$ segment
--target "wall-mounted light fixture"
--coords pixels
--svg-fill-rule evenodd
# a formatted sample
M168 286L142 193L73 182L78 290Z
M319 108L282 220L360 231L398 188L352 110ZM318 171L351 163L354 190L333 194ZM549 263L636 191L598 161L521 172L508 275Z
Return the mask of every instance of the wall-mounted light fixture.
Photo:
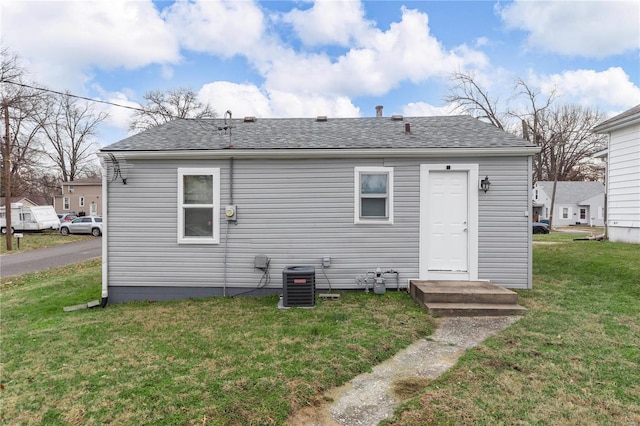
M485 193L489 190L491 183L487 175L485 178L480 181L480 189L482 189Z

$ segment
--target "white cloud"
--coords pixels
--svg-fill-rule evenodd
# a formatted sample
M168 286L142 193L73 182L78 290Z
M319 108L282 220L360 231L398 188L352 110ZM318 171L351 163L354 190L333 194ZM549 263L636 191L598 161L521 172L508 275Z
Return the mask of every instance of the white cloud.
M490 45L490 41L487 37L483 36L476 38L476 40L474 42L475 46L478 47L483 47L489 45Z
M364 34L368 34L376 23L364 19L365 13L360 1L345 1L321 0L314 3L313 7L307 10L295 9L288 13L282 15L282 21L291 24L303 43L311 46L336 44L342 46L348 46L352 40L362 39Z
M260 47L265 26L263 14L259 7L250 1L212 1L204 0L194 2L176 2L163 13L169 28L176 34L185 48L196 51L222 55L228 57L238 54L246 55Z
M219 81L211 83L205 84L200 90L198 94L200 100L210 104L215 110L218 116L222 117L227 110L232 111L232 116L237 117L251 116L260 117L267 117L271 116L271 111L270 102L267 96L258 87L248 84L239 84L223 81Z
M137 103L130 100L128 98L124 93L117 92L113 93L108 93L106 97L107 101L111 103L116 104L109 107L106 111L109 115L106 121L109 125L123 130L128 131L130 121L134 111L130 109L121 107L116 105L120 105L128 107L136 108L140 107Z
M348 97L344 96L328 96L317 94L299 94L281 91L270 91L271 103L274 117L315 117L319 116L338 117L356 117L360 116L360 112L358 108L353 105Z
M56 87L75 88L90 77L85 72L92 67L134 69L154 63L178 62L180 58L177 40L168 30L151 1L119 1L50 2L46 1L2 1L2 35L4 43L33 65L32 70L38 80Z
M437 39L430 34L427 15L415 10L410 10L403 7L401 22L392 23L388 31L375 30L370 38L364 40L334 61L326 54L299 54L292 52L272 57L272 66L266 74L265 87L271 90L293 91L298 93L309 92L351 95L383 95L406 80L416 83L435 77L443 76L457 69L486 66L488 61L484 54L462 46L454 51L445 51Z
M449 104L439 107L423 102L417 102L413 103L409 103L402 108L402 114L409 117L414 116L438 116L457 115L461 113L457 109L458 106L454 104Z
M110 92L103 89L100 85L95 84L91 87L100 95L96 99L102 101L93 105L95 110L109 115L103 123L112 130L116 129L119 133L118 138L124 137L127 134L131 117L134 112L131 108L138 108L139 104L131 100L133 96L133 91L127 89L119 92ZM102 102L108 102L109 104Z
M296 10L287 14L265 16L262 7L250 1L177 1L160 12L150 0L108 2L104 1L25 2L10 0L3 4L3 33L6 43L25 57L36 80L57 89L63 88L82 94L104 69L135 69L156 64L155 72L170 84L181 65L186 67L179 49L221 57L243 56L264 80L254 83L271 96L272 114L291 109L290 105L301 104L295 111L309 115L317 109L327 110L319 114L353 115L359 113L348 97L360 95L384 95L405 81L419 83L434 77L441 77L456 69L485 67L488 61L485 55L464 45L450 51L446 50L430 32L427 14L402 7L402 18L384 31L376 28L374 22L365 19L362 2L320 1L307 11ZM324 52L299 52L282 40L279 25L288 20L306 44L337 43L349 48L335 58Z
M640 48L640 33L638 24L640 15L640 4L636 1L527 1L517 0L506 5L498 11L508 29L519 29L529 33L528 43L531 47L554 53L601 58Z
M586 105L605 105L621 107L631 107L640 103L640 88L630 81L629 77L622 68L612 67L604 71L584 70L572 70L557 74L538 76L533 77L532 83L540 87L543 94L549 95L554 89L561 99Z
M239 84L228 82L219 81L204 85L199 93L199 98L205 102L209 102L220 116L227 110L231 110L234 117L254 116L259 117L315 117L319 115L326 115L330 117L354 117L359 116L359 111L346 96L324 96L316 94L308 94L300 95L292 92L276 91L265 92L250 84Z

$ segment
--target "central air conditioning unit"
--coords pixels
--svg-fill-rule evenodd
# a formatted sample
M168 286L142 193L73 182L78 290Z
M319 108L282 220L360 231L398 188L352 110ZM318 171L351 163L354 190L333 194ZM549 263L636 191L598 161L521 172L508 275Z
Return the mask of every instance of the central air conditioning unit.
M283 269L283 307L315 307L315 266L290 266Z

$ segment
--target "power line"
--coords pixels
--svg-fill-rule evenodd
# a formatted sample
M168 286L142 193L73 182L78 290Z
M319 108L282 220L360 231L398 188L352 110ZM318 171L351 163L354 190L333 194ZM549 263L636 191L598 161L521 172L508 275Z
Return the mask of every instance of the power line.
M26 84L24 83L17 83L9 80L1 82L36 90L56 94L56 95L67 96L88 101L127 109L148 114L154 114L154 112L146 110L143 108L134 107L130 106L102 100L94 99L70 93L65 93L58 91ZM203 122L197 118L181 117L173 115L169 115L163 112L161 113L164 116L168 116L172 119L192 120L198 123L202 129L208 130L203 126ZM217 131L221 131L223 128L217 126ZM225 115L225 123L226 121L226 113ZM226 127L225 132L226 134Z
M65 93L58 91L53 90L34 86L22 83L18 83L10 81L3 81L3 83L13 84L14 85L32 89L64 96L67 96L88 101L93 102L105 104L109 105L128 109L136 111L148 113L148 111L144 109L115 103L86 97L69 93ZM172 117L175 118L180 118L178 117Z

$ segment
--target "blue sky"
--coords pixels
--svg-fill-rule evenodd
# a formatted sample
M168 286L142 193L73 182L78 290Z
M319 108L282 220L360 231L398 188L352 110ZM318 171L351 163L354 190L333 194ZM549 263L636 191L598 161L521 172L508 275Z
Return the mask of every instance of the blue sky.
M3 0L0 12L2 43L20 55L37 83L52 89L135 107L146 91L188 87L198 93L202 101L210 103L221 117L229 109L235 117L351 117L375 115L375 105L384 105L384 114L424 115L451 114L454 107L443 100L451 84L449 77L455 71L472 72L489 93L507 102L519 77L546 96L554 89L560 97L558 101L596 107L611 116L640 103L640 4L635 1L314 1L158 1L25 1ZM100 145L106 145L126 136L130 110L96 104L111 115L101 128Z

